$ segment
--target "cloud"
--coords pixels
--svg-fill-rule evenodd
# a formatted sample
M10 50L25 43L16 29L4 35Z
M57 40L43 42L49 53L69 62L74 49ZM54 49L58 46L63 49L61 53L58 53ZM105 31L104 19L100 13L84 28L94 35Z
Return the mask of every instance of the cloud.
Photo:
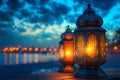
M30 4L35 4L36 2L36 0L26 0L24 1Z
M17 10L23 7L24 6L24 2L23 2L19 0L13 0L15 1L11 0L7 0L6 5L7 3L7 6L11 9L9 10L15 11L13 10Z
M46 40L50 41L51 40L53 39L51 38L46 38Z
M11 19L12 15L12 12L9 11L7 12L0 11L0 20L3 21L8 22L12 20L12 17Z
M2 6L3 2L3 0L0 0L0 6Z
M94 0L93 3L94 6L103 10L109 11L107 10L109 10L114 6L116 5L117 1L118 0Z
M11 22L0 22L0 28L13 28L13 23Z
M43 5L49 2L51 0L40 0L39 4L42 5Z
M120 19L120 14L116 14L118 15L114 15L112 19L113 20L115 20Z
M21 33L21 35L28 35L35 36L39 34L40 34L41 30L42 29L37 29L33 31L31 28L28 28L26 31Z
M22 44L28 46L43 46L43 45L47 46L54 45L58 45L58 43L60 39L60 35L66 30L66 26L69 25L72 30L73 31L76 27L76 22L77 18L81 15L86 8L87 6L87 2L86 4L85 0L65 0L67 1L61 0L17 0L0 0L0 6L1 4L0 11L0 33L1 31L0 38L0 42L1 46L10 45L15 45ZM114 31L120 27L119 25L120 21L119 17L120 5L119 7L120 1L120 0L92 0L91 3L92 8L95 10L98 15L102 16L103 20L104 18L104 23L103 28L104 28L108 31L107 34L108 35L107 37L111 39L113 36ZM113 30L113 32L110 31Z
M26 9L21 9L20 12L23 18L30 17L32 14L33 13Z
M40 7L39 14L40 12L41 16L37 18L41 18L36 20L41 20L39 21L45 23L48 24L46 23L53 24L56 22L60 22L57 24L62 23L63 19L62 16L67 15L69 13L70 9L70 8L65 5L59 3L53 2L48 5L49 7L49 8L45 6L43 7L44 6ZM47 20L46 18L47 16Z

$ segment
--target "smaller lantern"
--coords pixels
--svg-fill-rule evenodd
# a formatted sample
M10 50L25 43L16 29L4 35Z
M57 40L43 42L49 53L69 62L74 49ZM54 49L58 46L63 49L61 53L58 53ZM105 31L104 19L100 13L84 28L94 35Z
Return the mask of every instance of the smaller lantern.
M71 31L69 27L69 25L65 32L61 35L62 40L59 42L59 59L62 64L62 65L59 70L61 72L73 72L74 71L73 67L74 63L74 35Z

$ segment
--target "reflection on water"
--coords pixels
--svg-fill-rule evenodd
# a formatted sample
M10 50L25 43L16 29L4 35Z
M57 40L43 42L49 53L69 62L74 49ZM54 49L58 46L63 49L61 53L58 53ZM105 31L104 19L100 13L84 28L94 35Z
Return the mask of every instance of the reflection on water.
M8 63L12 64L12 54L11 53L9 57L10 59L9 58L10 62Z
M6 66L7 62L7 56L8 55L4 54L4 63Z
M38 63L38 54L36 54L34 55L35 59L35 63Z
M16 61L15 59L17 65L18 63L19 65L18 61L18 54L16 54Z
M58 59L58 56L56 55L45 54L39 53L33 53L35 54L31 53L25 53L11 54L6 54L0 53L0 65L12 65L17 64L15 65L19 64L23 64L32 63L44 62L54 60L54 61Z
M26 64L26 58L27 60L26 55L26 53L22 54L24 55L23 64Z
M29 63L32 63L32 54L29 54Z

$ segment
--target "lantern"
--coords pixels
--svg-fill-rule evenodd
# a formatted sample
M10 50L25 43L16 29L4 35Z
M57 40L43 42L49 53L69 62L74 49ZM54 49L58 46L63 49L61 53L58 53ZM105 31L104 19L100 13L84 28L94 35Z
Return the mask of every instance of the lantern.
M74 35L71 31L69 27L69 25L65 32L61 35L62 40L59 42L59 59L62 64L62 65L59 70L61 72L73 72L74 71L73 67L74 63Z
M91 7L89 3L88 6L88 7L84 12L77 20L76 25L77 25L77 29L74 31L75 39L75 49L76 63L80 65L80 67L78 71L76 72L75 76L79 77L88 78L104 78L106 76L104 72L100 69L100 65L104 64L106 61L106 52L105 48L106 48L105 42L106 44L105 34L105 30L102 28L101 27L103 23L103 21L101 17L99 15L95 14L94 10Z

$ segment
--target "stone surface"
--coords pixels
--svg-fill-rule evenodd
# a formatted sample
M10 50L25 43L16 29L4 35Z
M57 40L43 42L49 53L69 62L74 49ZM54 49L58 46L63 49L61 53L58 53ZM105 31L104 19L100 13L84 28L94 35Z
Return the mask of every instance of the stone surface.
M8 79L3 79L6 80L97 80L95 79L91 79L77 78L73 75L76 73L67 73L53 72L40 72L42 73L30 74L24 74L15 76ZM105 72L107 75L107 77L103 79L96 79L99 80L111 80L118 79L116 80L120 79L119 76L120 78L120 70L115 71L113 70L106 70Z

